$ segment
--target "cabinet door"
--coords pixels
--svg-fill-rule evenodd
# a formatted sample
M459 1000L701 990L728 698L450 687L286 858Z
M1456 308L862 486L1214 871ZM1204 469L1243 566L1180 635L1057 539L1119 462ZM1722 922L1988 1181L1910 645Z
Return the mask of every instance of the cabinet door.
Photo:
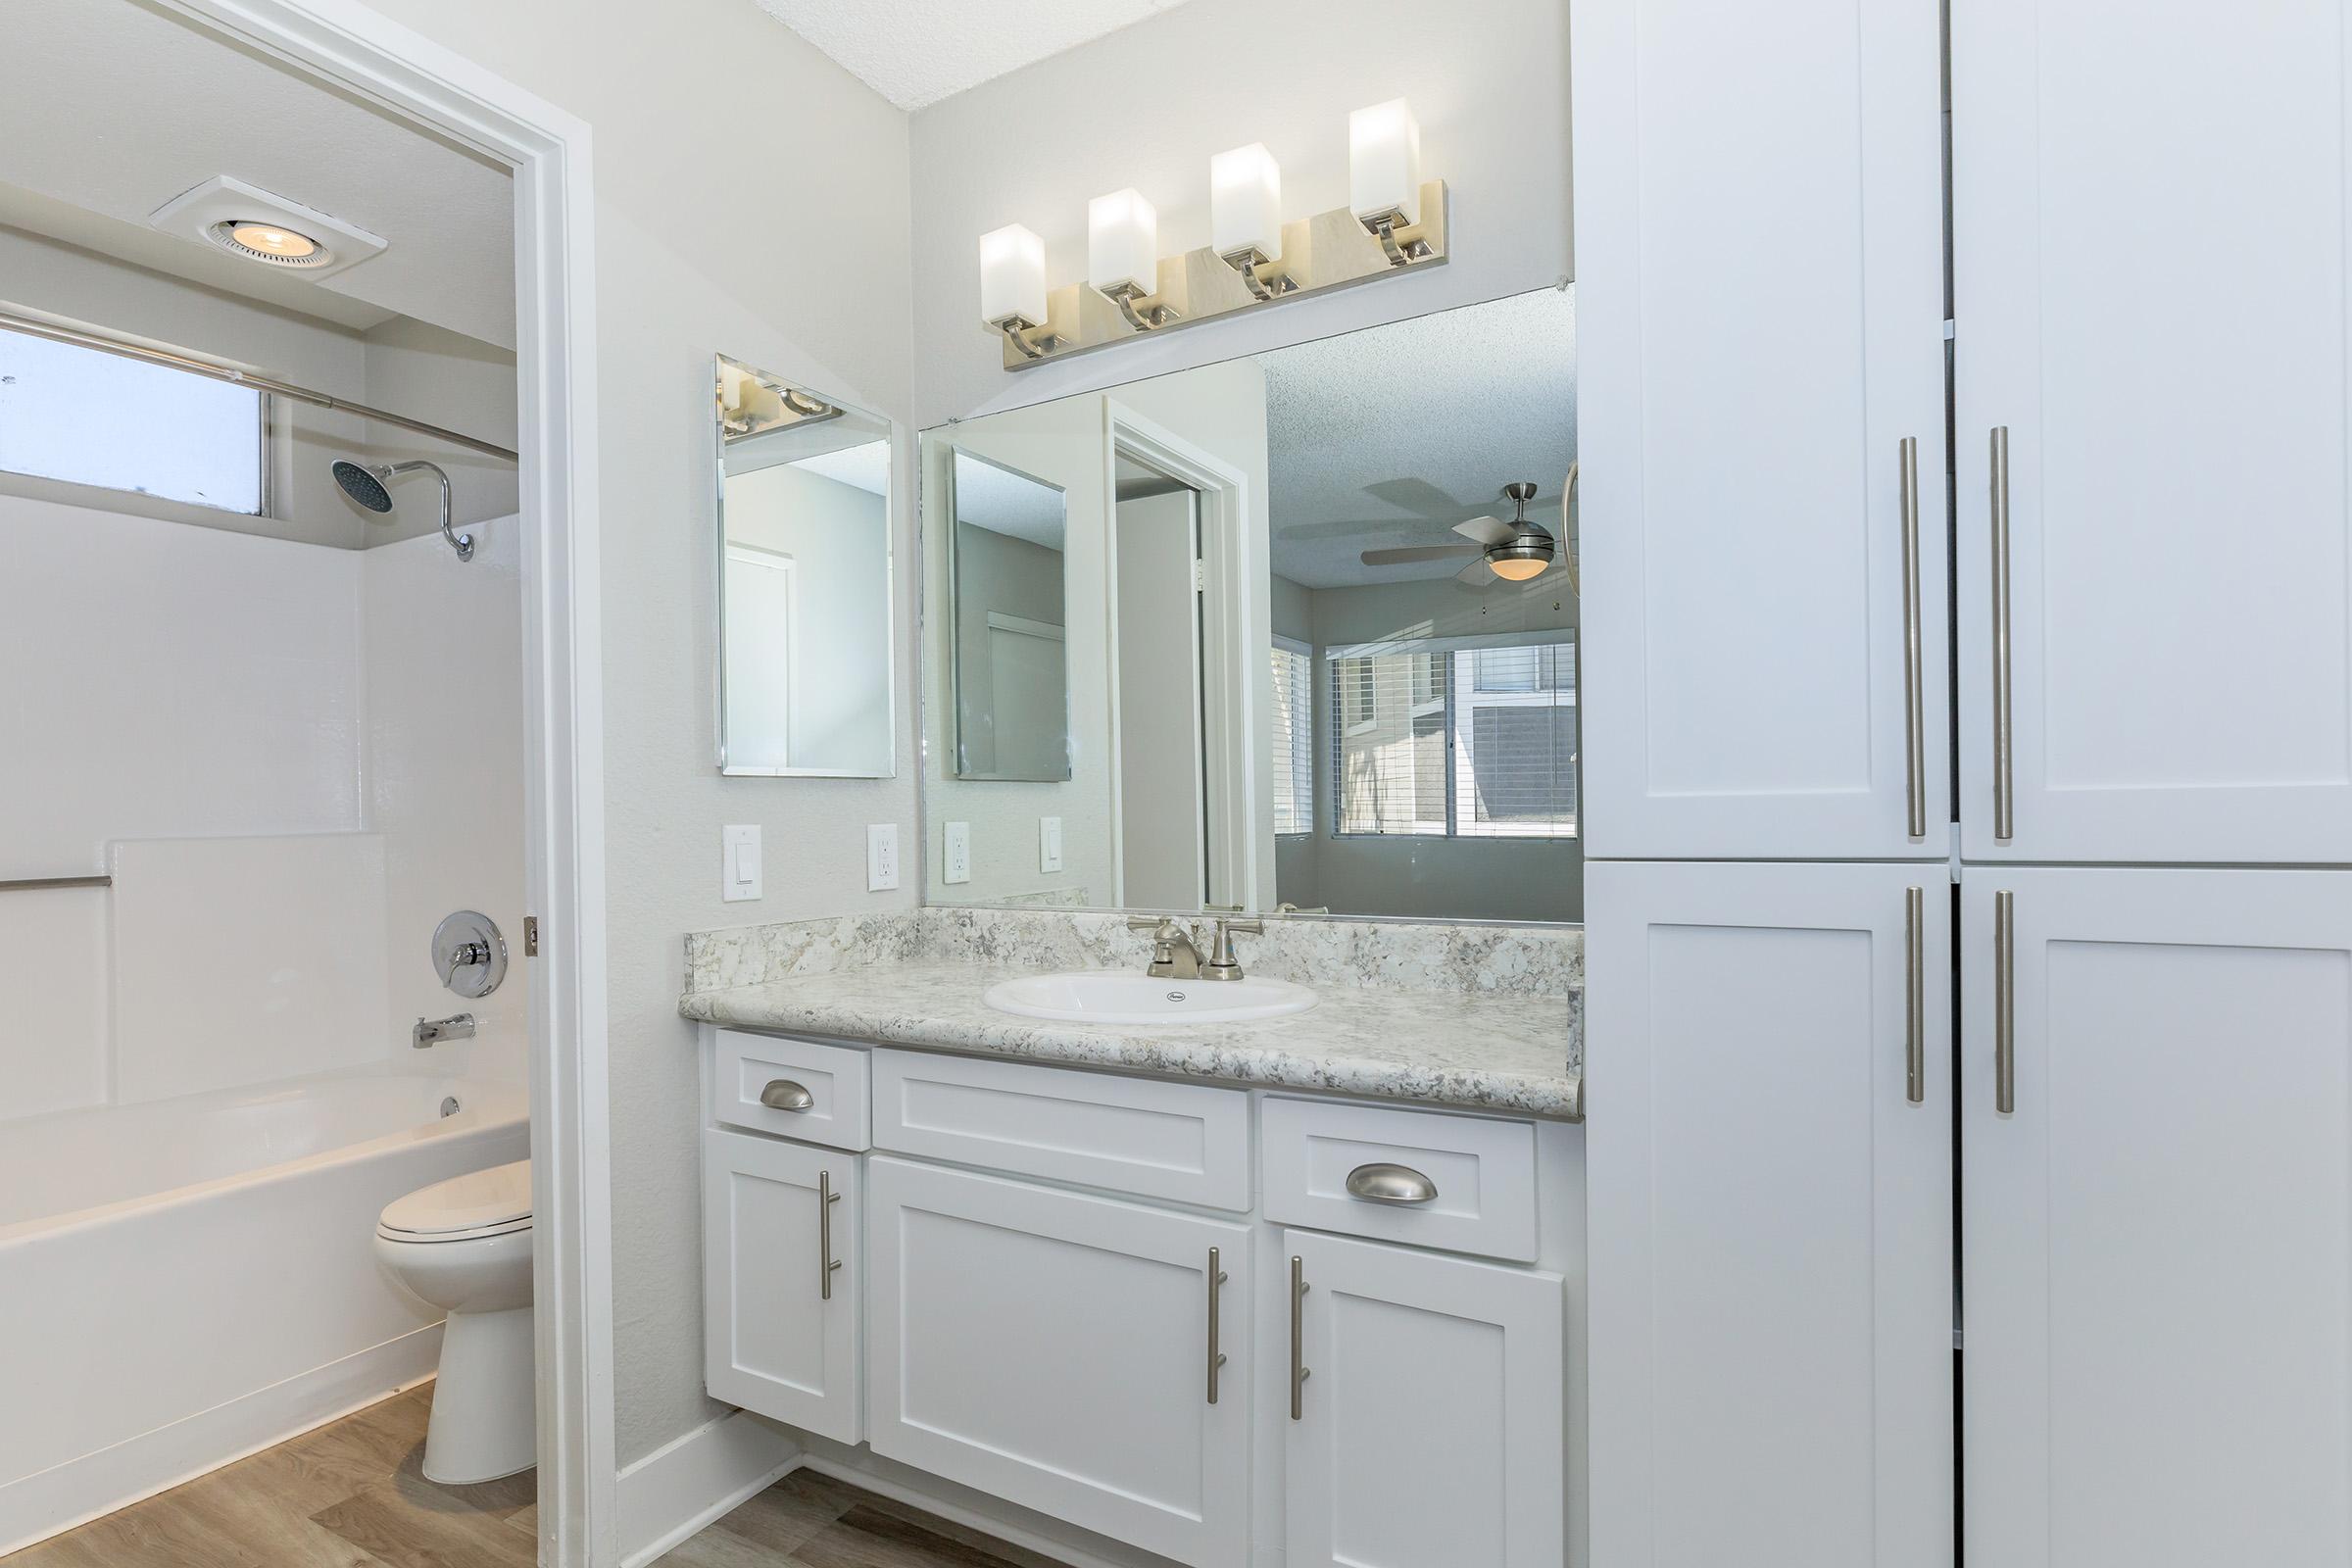
M2223 1563L2333 1568L2352 1554L2352 872L2033 868L1970 869L1964 893L1963 1256L1968 1558L2010 1568L2206 1568ZM2003 969L1997 931L2003 895L2009 902L2015 1108L1998 1109Z
M1687 864L1589 864L1589 1213L1592 1561L1612 1568L1717 1568L1730 1563L1803 1563L1809 1568L1937 1568L1952 1561L1950 885L1942 866Z
M710 1396L846 1444L863 1439L858 1241L862 1233L859 1161L855 1153L709 1129L704 1135L704 1253L706 1303L706 1385Z
M2347 445L2352 436L2352 342L2344 299L2352 202L2345 5L2339 0L2220 6L2168 0L2120 12L2104 0L1971 0L1952 9L1960 679L1964 850L1969 858L2135 862L2352 860L2352 570L2348 570ZM2008 723L1997 723L1994 430L2006 430ZM2012 746L2013 835L1996 822L1997 733Z
M1940 65L1937 0L1579 0L1571 7L1581 486L1585 840L1589 856L1619 858L1941 858L1949 852Z
M1300 1292L1294 1335L1294 1376L1300 1376L1287 1440L1287 1555L1289 1568L1560 1568L1565 1527L1563 1307L1560 1276L1298 1231L1283 1233Z
M1199 1568L1239 1568L1248 1553L1249 1232L1245 1227L1105 1199L876 1156L869 1162L873 1270L872 1446L876 1452Z

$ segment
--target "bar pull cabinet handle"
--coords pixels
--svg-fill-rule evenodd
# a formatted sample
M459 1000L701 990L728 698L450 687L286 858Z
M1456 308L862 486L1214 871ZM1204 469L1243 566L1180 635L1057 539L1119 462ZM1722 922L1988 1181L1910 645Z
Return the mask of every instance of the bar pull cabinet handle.
M1907 833L1910 839L1923 842L1928 835L1923 663L1919 506L1918 438L1904 436L1899 444L1902 547Z
M1924 887L1909 887L1905 896L1906 1017L1906 1098L1911 1104L1923 1104L1925 1100L1925 1023Z
M813 1104L813 1096L804 1085L786 1078L769 1081L760 1092L760 1103L768 1108L796 1112L809 1110Z
M820 1202L819 1240L820 1244L820 1300L832 1299L832 1275L843 1266L842 1262L834 1257L831 1242L832 1228L831 1210L833 1205L841 1200L842 1195L831 1189L829 1171L820 1172L818 1187Z
M1999 891L1994 894L1995 1064L1995 1086L1996 1111L2004 1115L2015 1112L2015 937L2013 892Z
M1993 669L1992 679L1994 823L1994 841L2005 844L2014 838L2015 796L2013 752L2010 470L2008 427L2002 426L1990 430L1990 512Z
M1395 1205L1416 1205L1434 1201L1439 1194L1432 1178L1408 1166L1387 1162L1374 1162L1354 1167L1346 1180L1346 1189L1350 1197L1360 1200Z
M1207 1321L1206 1402L1211 1405L1218 1404L1220 1373L1228 1358L1220 1349L1221 1312L1221 1288L1229 1278L1220 1265L1220 1249L1210 1248L1208 1253L1207 1276Z
M1295 1423L1303 1419L1303 1387L1310 1373L1303 1360L1303 1300L1309 1287L1304 1278L1302 1257L1295 1255L1290 1259L1291 1282L1291 1418Z

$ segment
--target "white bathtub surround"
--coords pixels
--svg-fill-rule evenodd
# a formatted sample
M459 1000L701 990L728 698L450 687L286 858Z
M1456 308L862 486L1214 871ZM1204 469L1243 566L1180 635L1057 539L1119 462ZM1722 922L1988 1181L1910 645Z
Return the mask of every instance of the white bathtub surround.
M1321 1001L1304 1013L1246 1023L1132 1026L1039 1021L1002 1014L980 1000L988 985L1017 973L1144 966L1150 942L1116 915L926 908L904 915L803 922L694 935L687 944L689 976L704 983L681 999L681 1012L702 1021L1261 1085L1279 1086L1573 1118L1581 1114L1581 932L1536 928L1421 926L1340 921L1272 921L1264 938L1236 937L1250 970L1313 986Z
M175 1484L430 1374L439 1347L438 1315L404 1297L378 1269L371 1251L373 1224L385 1203L427 1183L527 1153L524 1099L507 1085L374 1070L20 1121L0 1141L0 1380L12 1411L41 1411L40 1420L0 1420L0 1553Z
M401 1288L447 1318L421 1472L428 1480L451 1485L478 1484L517 1473L536 1462L532 1297L532 1204L529 1160L520 1160L453 1177L406 1195L386 1206L376 1227L376 1259Z

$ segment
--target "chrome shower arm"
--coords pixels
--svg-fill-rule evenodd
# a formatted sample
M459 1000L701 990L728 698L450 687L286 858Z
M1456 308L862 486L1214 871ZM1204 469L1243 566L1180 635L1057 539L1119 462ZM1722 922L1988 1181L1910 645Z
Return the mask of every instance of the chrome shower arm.
M425 460L410 460L390 465L383 470L387 477L411 471L428 471L439 481L440 491L439 528L443 537L461 561L470 561L474 550L474 542L470 533L458 534L453 527L453 494L451 482L445 471L437 465Z

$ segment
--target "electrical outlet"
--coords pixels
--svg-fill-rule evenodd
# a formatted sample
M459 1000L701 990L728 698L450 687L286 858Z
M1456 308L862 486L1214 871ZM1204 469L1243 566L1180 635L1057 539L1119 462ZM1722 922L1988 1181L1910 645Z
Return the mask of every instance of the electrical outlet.
M964 822L947 822L945 832L942 881L947 884L968 883L971 878L970 836L969 824Z
M867 883L869 892L894 890L900 887L898 826L891 824L869 824L867 831Z
M756 901L762 898L761 867L761 828L758 825L727 825L722 828L722 902Z
M1039 837L1040 870L1047 873L1059 872L1063 869L1062 818L1057 816L1044 816L1039 819L1040 833Z

